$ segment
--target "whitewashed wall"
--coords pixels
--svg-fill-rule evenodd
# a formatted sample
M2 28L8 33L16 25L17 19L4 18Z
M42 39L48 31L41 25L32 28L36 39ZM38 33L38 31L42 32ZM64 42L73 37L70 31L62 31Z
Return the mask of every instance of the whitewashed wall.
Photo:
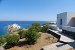
M75 27L65 26L62 28L65 29L65 30L75 32Z
M51 25L50 28L54 30L58 30L60 29L56 26L58 25Z
M58 14L57 15L57 27L61 28L67 24L67 12L62 13ZM60 25L60 19L62 19L62 25Z
M67 12L67 26L75 26L75 13L73 12Z

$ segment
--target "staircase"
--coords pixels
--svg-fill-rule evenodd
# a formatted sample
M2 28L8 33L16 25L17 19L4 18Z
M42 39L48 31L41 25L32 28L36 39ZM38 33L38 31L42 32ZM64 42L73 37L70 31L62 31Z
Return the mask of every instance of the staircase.
M61 33L58 31L53 30L49 29L49 32L58 36L60 37L56 37L59 39L59 42L49 45L42 47L43 50L67 50L73 47L75 47L75 40L71 39L70 36L66 36L65 34Z
M62 33L59 32L61 31L57 31L49 29L50 32L61 37L57 38L61 41L66 42L74 42L74 40L69 37L71 36L66 37L68 36Z

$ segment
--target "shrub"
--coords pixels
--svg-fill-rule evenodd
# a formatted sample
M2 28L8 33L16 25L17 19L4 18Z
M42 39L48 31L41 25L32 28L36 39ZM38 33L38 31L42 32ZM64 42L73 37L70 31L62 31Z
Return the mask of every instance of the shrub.
M25 34L27 33L27 29L26 31L23 30L19 31L18 35L19 33L20 37L21 38L25 38Z
M4 44L6 42L4 36L0 36L0 46Z
M40 36L40 34L38 34L38 33L32 26L31 29L30 27L28 31L25 36L25 37L27 40L28 44L34 44L36 41Z
M40 30L41 32L41 25L38 23L33 23L32 25L35 29L35 30L39 32Z
M27 35L27 30L25 31L23 31L22 36L22 38L25 38L26 33Z
M19 35L15 35L11 34L12 35L7 35L6 40L7 44L6 44L5 48L9 48L17 44L20 38L20 36Z
M48 25L44 25L41 30L43 32L47 32L50 26Z

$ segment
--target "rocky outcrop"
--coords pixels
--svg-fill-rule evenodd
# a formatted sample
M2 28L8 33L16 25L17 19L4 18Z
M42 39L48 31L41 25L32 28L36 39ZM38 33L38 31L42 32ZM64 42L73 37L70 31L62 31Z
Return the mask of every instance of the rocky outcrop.
M9 25L8 24L7 29L9 32L14 32L20 29L22 29L20 28L22 27L17 24L11 24L13 25Z

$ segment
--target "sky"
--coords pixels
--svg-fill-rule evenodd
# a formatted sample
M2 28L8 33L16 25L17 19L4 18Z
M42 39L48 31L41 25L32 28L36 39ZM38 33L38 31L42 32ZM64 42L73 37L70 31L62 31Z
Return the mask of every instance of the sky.
M58 13L67 12L75 12L75 0L0 0L0 21L56 21L57 19L57 15Z

